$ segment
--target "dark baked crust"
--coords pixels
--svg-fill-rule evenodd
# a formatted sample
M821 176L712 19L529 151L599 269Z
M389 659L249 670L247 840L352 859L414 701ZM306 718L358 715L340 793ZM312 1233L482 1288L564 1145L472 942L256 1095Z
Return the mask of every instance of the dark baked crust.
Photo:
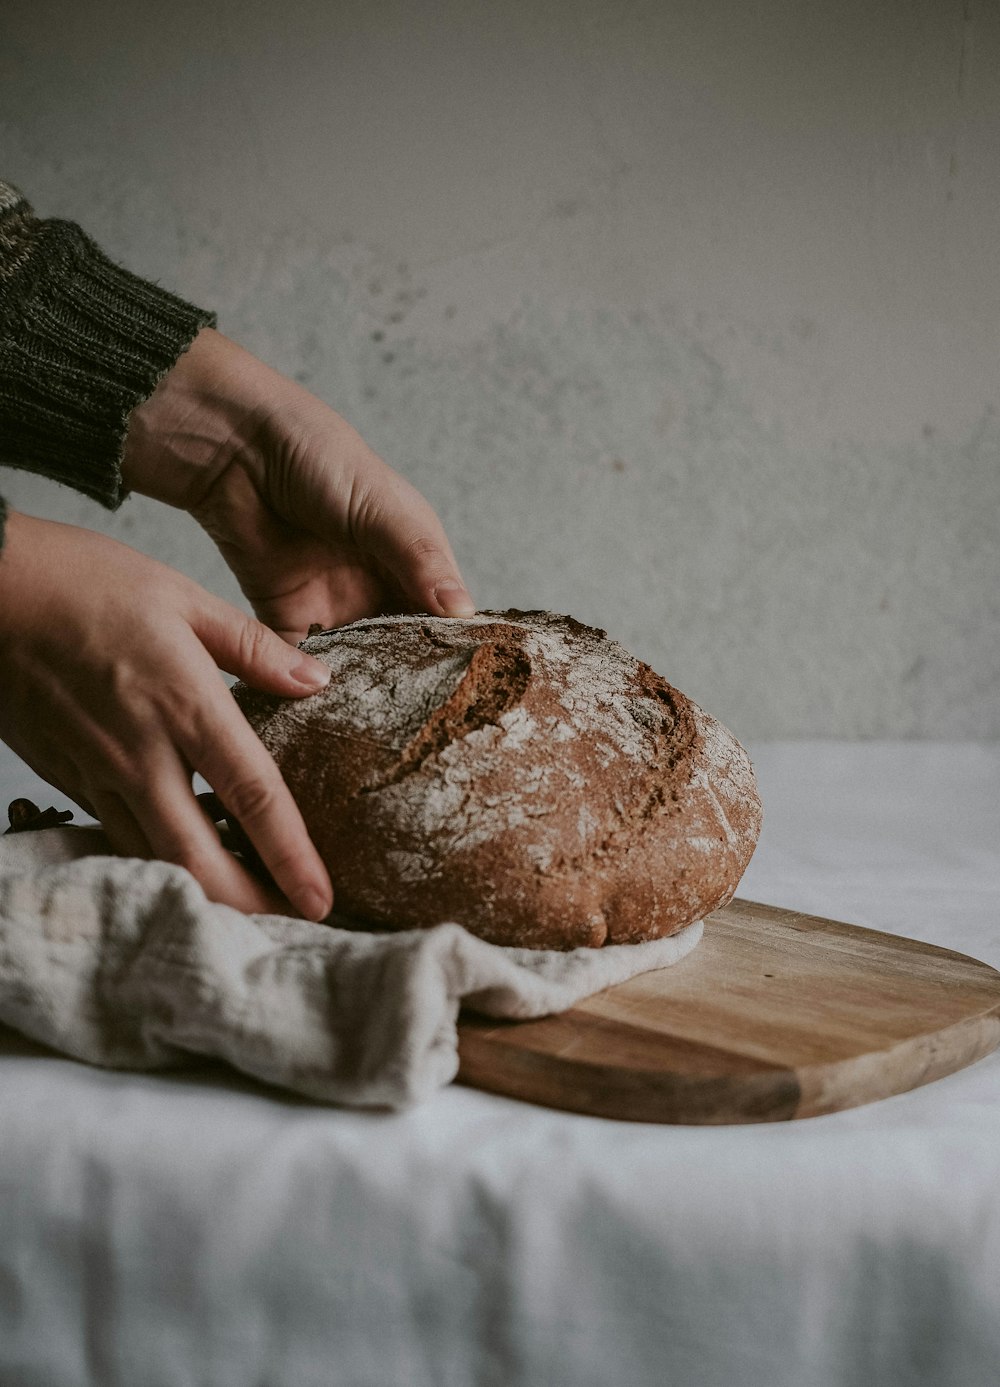
M232 692L280 767L334 883L337 910L380 925L411 929L454 919L492 943L559 949L645 940L674 933L730 899L756 845L762 813L748 756L726 729L598 629L552 613L508 611L461 619L397 616L370 619L308 638L302 647L332 667L329 689L306 700L281 699L237 685Z

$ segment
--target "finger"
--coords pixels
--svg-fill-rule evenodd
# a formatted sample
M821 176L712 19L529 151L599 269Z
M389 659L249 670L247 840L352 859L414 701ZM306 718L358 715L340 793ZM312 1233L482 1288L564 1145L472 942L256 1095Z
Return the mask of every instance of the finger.
M388 568L415 609L445 616L473 616L476 608L463 580L441 523L432 508L416 489L387 467L384 474L379 474L379 484L362 495L356 509L355 528L358 542Z
M131 811L119 796L111 792L93 792L88 798L88 812L99 822L115 852L126 857L150 859L155 855L150 844Z
M279 888L307 919L323 920L333 907L333 891L327 870L311 840L299 810L276 765L224 687L217 683L197 707L195 726L182 750L242 827Z
M229 905L246 913L269 913L283 907L276 895L254 877L224 848L214 827L195 798L184 768L178 763L160 765L144 784L142 790L131 797L123 806L148 844L148 850L140 855L183 867L195 877L210 900ZM124 829L123 820L120 816L115 822Z
M190 615L191 627L219 668L243 680L253 688L284 696L300 697L318 692L329 682L330 670L322 661L295 648L261 622L220 599L209 598L200 602L197 610Z

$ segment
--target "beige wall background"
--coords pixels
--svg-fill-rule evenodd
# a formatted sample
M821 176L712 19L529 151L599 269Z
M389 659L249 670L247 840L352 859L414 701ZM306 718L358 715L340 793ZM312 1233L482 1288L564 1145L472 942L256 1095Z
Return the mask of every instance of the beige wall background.
M46 214L76 218L119 260L219 312L220 327L330 401L439 508L480 605L546 606L602 626L748 739L812 736L997 737L1000 733L1000 6L981 0L869 0L644 3L634 0L500 0L496 3L286 0L275 3L8 0L0 11L0 169ZM108 531L241 601L214 548L187 518L134 497L114 518L72 493L23 474L0 474L11 504Z

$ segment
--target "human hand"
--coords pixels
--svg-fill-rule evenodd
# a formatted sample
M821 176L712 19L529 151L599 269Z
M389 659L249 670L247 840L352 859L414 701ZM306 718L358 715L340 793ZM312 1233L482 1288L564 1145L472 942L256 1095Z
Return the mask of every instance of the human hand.
M260 619L290 642L300 642L314 623L329 627L386 611L418 610L437 615L472 615L475 611L440 521L420 493L379 458L347 422L311 394L213 330L204 329L146 402L133 412L126 443L124 474L129 487L190 511L214 539Z
M209 898L248 912L288 910L280 898L257 881L225 848L193 794L192 774L199 771L241 824L279 887L305 918L323 919L333 904L329 878L278 769L241 714L219 674L219 667L268 692L295 697L318 691L329 676L324 666L182 575L112 539L79 528L10 513L0 562L0 668L3 672L0 737L39 774L100 821L118 853L182 864L198 879Z

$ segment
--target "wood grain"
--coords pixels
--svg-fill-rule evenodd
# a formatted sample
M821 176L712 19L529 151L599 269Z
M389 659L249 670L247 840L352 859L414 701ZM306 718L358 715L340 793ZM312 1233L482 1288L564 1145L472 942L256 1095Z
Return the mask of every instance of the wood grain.
M737 899L708 918L702 944L680 963L605 990L561 1015L528 1022L503 1022L465 1014L459 1025L460 1082L551 1107L612 1118L660 1123L717 1124L786 1120L832 1112L899 1093L958 1070L1000 1047L1000 972L976 959L926 943Z

